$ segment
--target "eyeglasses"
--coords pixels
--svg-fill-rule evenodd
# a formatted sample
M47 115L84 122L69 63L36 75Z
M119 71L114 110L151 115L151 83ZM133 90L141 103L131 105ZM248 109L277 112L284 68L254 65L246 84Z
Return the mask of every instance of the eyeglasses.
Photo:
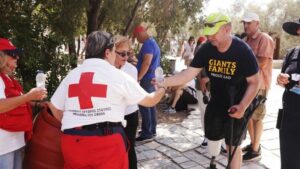
M211 27L209 28L215 27L216 24L222 22L228 22L225 20L221 20L219 21L218 21L210 23L204 23L205 28L206 27Z
M116 53L120 56L123 57L132 55L131 54L131 52L127 51L122 52L116 51L114 52Z

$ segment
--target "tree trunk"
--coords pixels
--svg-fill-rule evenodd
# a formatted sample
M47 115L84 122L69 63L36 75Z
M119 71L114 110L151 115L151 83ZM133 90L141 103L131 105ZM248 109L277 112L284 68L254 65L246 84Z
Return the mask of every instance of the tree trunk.
M101 11L99 16L97 20L98 24L97 25L97 29L99 30L104 22L104 21L106 17L106 12L107 14L106 9L103 8Z
M102 1L103 0L89 0L89 4L87 13L88 19L87 31L87 35L88 35L92 32L97 30L98 23L98 19L97 21L100 11L100 5Z
M133 21L135 18L137 10L141 3L141 0L137 0L137 1L131 13L131 17L129 19L125 29L123 32L123 34L124 36L128 34L129 29L131 26L133 22Z
M77 39L77 47L76 56L79 56L80 53L81 41L80 35Z
M71 39L71 41L70 39L68 43L69 51L69 56L70 60L69 63L72 69L76 67L77 67L77 57L76 52L75 39Z

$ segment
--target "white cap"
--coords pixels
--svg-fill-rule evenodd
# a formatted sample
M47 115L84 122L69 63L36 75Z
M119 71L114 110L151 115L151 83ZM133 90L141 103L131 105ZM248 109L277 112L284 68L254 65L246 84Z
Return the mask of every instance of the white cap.
M250 12L246 13L245 13L243 17L242 21L247 22L255 21L259 21L259 17L256 13Z

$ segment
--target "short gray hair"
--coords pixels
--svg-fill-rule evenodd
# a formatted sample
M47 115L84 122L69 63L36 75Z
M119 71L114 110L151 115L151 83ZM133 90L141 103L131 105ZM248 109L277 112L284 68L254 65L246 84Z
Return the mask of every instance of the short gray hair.
M90 33L87 38L86 49L86 59L91 58L102 58L106 57L104 55L106 49L110 49L111 50L114 46L113 36L110 34L106 32L99 31L95 31L91 33Z
M7 60L7 58L8 56L2 51L0 51L0 71L1 73L6 66Z

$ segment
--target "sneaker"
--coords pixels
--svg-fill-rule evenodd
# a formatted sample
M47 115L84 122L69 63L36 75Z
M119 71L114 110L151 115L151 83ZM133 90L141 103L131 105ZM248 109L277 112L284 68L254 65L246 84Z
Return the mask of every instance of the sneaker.
M207 139L205 137L201 145L203 147L207 147L208 143Z
M251 151L249 151L245 154L243 156L243 162L244 162L259 161L261 158L261 148L260 146L258 152L256 152L251 149Z
M224 148L223 144L221 147L221 154L225 156L227 156L227 152L226 148Z
M245 153L249 151L252 151L252 144L250 144L242 148L242 152Z
M168 109L164 110L164 113L170 113L171 114L176 113L176 112L175 108L169 107Z
M136 138L136 142L149 142L154 140L153 136L152 138L145 138L140 136Z
M142 132L143 131L138 131L138 136L140 136ZM153 137L156 137L157 136L156 132L154 135L153 133Z
M168 104L161 104L160 106L162 110L164 110L170 107L169 106Z

